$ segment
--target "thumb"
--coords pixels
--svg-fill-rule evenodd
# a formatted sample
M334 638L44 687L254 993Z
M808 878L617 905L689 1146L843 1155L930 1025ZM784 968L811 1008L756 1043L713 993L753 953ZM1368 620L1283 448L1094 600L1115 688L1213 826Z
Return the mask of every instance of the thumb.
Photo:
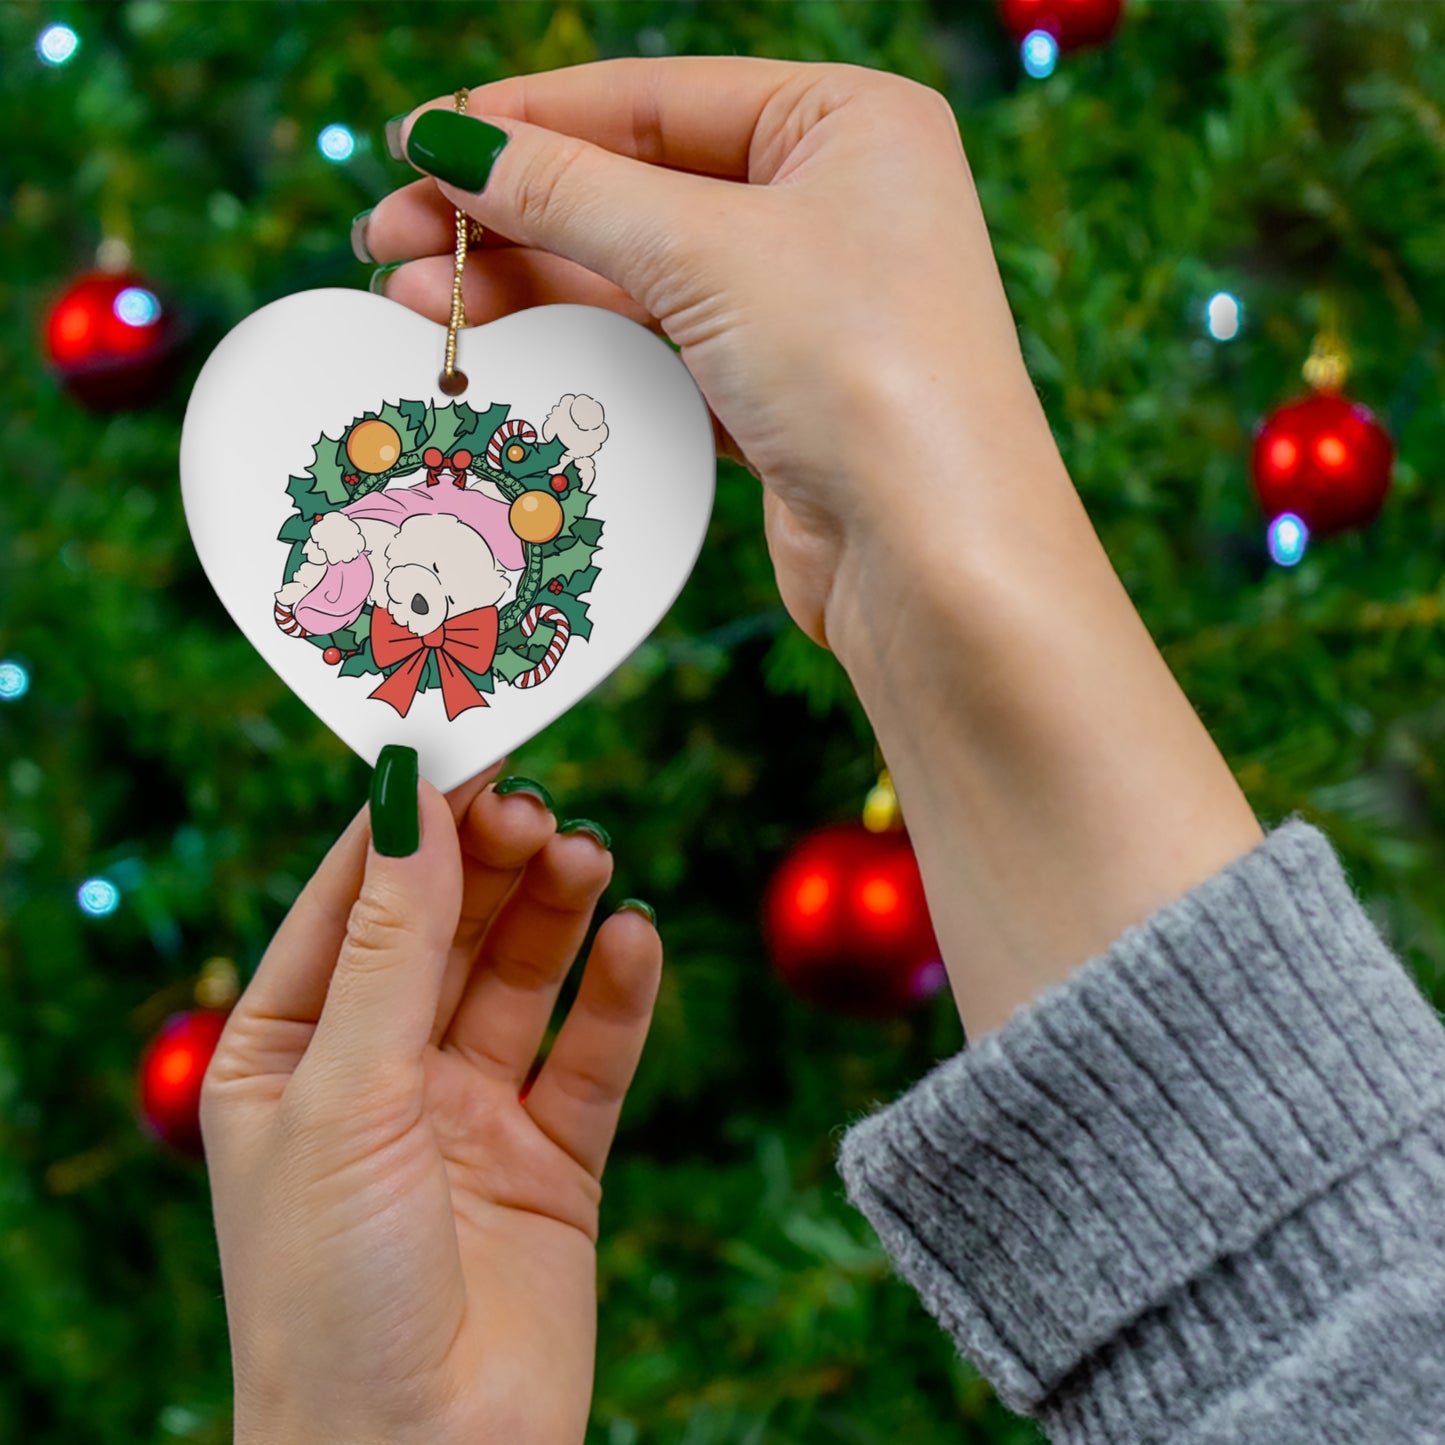
M359 896L352 908L324 1003L302 1067L315 1070L333 1083L340 1077L355 1085L405 1078L418 1066L433 1030L448 953L456 935L462 898L462 862L455 824L447 798L419 777L415 749L389 746L382 750L373 778L365 872Z
M434 178L450 203L520 245L535 247L573 261L621 287L655 316L681 309L673 296L680 273L707 239L694 218L715 215L720 201L746 192L744 187L645 163L515 118L459 114L440 105L422 110L401 129L400 148L405 159ZM664 285L669 289L665 306L659 299Z

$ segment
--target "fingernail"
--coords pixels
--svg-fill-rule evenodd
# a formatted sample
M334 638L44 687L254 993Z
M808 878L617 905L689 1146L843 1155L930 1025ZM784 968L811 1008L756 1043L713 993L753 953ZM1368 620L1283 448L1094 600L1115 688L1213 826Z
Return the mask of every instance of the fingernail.
M510 776L494 784L494 792L503 796L520 793L535 797L550 811L555 812L555 805L551 795L543 785L533 780L518 776Z
M374 770L370 798L370 814L373 843L378 853L390 857L405 857L415 853L419 845L418 757L415 748L388 744L381 751Z
M405 262L396 262L380 266L372 273L368 286L370 292L377 295L386 296L386 284L390 274L400 267Z
M468 192L480 192L485 186L494 164L509 139L506 133L489 123L447 110L431 109L418 116L406 141L406 157L417 167L448 183Z
M629 898L622 901L618 906L617 912L628 911L634 911L646 917L649 923L655 926L656 922L655 910L643 900L633 898Z
M409 112L389 118L385 123L384 130L385 143L387 151L394 160L401 161L405 159L401 137L402 127Z
M357 214L352 220L350 230L350 245L357 260L365 264L376 265L376 259L371 253L367 244L366 234L367 224L374 208L369 208Z
M557 831L561 834L585 833L591 836L603 849L610 850L611 846L610 834L599 824L592 820L579 818L565 821L559 825Z

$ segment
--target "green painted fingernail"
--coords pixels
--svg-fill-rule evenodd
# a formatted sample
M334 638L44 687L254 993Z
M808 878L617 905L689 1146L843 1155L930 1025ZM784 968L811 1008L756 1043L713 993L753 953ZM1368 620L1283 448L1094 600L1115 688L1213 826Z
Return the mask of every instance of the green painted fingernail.
M369 282L368 288L371 293L378 295L385 296L386 292L386 284L390 274L400 267L405 262L395 262L380 266L373 272Z
M551 795L543 785L533 780L519 776L511 776L497 782L494 786L494 791L500 795L507 795L521 793L535 797L550 811L555 812L555 805Z
M441 180L469 192L479 192L485 187L493 166L509 139L505 132L487 122L447 110L431 109L422 113L413 125L406 142L406 157L411 163Z
M405 160L401 136L402 127L409 112L391 117L385 122L384 133L386 148L391 157L398 161Z
M378 853L390 857L405 857L415 853L419 844L418 755L414 748L388 744L381 751L374 770L370 796L370 815L373 843Z
M656 926L656 914L654 909L644 901L636 898L629 898L622 901L618 906L617 911L634 911L646 917L650 924Z
M562 834L585 833L591 836L605 849L611 850L611 836L603 826L592 820L579 818L565 821L559 825L557 831Z
M357 260L365 264L376 265L376 259L371 253L367 244L366 233L367 224L374 208L368 208L357 214L352 220L350 230L350 245Z

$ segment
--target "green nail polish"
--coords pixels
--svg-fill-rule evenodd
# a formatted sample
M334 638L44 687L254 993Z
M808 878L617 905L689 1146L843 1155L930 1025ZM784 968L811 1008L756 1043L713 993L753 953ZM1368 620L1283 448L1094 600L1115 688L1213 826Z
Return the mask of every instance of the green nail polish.
M494 164L509 139L505 132L486 122L450 111L433 108L422 113L414 123L406 143L406 156L411 163L441 180L469 192L480 192L485 186Z
M368 284L369 291L373 294L385 296L387 280L390 274L400 267L405 262L396 262L377 267L373 272Z
M356 259L364 264L376 265L376 258L371 254L367 244L366 233L367 224L374 208L369 208L357 214L352 220L350 230L350 244Z
M559 825L557 831L562 834L585 833L594 838L602 848L611 850L611 836L604 827L592 820L579 818L565 821Z
M518 776L510 776L494 783L494 792L504 796L516 793L521 793L536 797L550 811L555 812L555 805L551 795L543 785L533 780Z
M405 857L415 853L419 845L418 758L415 748L388 744L382 749L373 774L370 798L370 814L373 842L377 852L388 857Z
M385 142L387 151L394 160L402 161L406 158L403 151L401 136L402 127L409 112L391 117L385 122L384 131Z
M656 914L654 909L642 899L629 898L622 901L618 906L617 911L634 911L646 917L649 922L655 926L656 922Z

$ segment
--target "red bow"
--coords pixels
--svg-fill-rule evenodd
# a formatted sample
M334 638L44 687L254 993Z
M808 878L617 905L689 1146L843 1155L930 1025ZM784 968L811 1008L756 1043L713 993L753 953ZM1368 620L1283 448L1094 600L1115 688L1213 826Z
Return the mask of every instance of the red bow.
M439 665L443 698L449 721L470 708L489 705L461 667L483 675L490 670L498 638L498 614L495 607L478 608L447 620L442 626L421 637L400 626L385 608L376 605L372 610L371 643L374 660L384 668L400 663L369 695L391 704L404 718L416 694L428 655L434 651Z

